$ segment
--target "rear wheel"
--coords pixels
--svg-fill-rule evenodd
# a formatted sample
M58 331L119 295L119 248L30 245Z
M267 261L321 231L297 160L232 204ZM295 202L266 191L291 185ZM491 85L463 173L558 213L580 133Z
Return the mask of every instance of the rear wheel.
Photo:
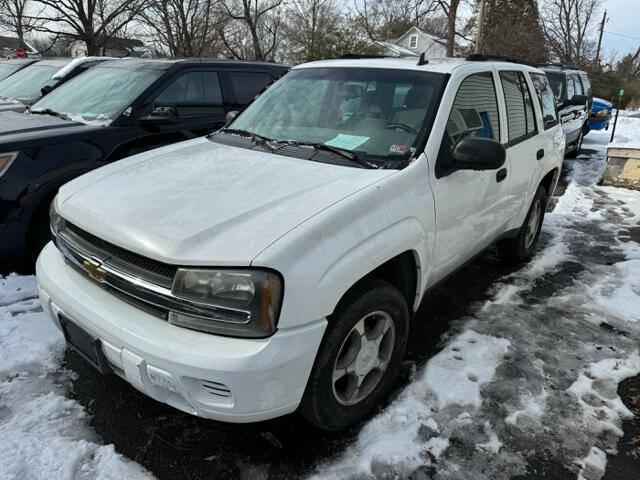
M543 186L540 186L537 191L532 202L524 223L515 237L501 240L497 244L497 248L502 257L509 261L522 262L528 260L534 253L540 233L544 217L547 200L546 192Z
M333 314L321 345L300 406L300 411L309 421L326 430L338 430L348 427L370 413L385 396L398 372L405 349L408 335L409 313L404 297L396 288L386 282L376 279L363 281L350 292Z

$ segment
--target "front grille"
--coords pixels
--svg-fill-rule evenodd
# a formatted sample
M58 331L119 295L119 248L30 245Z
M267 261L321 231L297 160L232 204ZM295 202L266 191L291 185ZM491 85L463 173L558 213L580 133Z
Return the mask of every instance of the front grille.
M99 258L104 261L106 254L109 258L109 263L135 276L140 277L148 281L170 288L174 277L177 271L177 267L154 260L150 259L117 246L79 228L71 223L67 223L66 229L72 233L83 242L82 247L91 255Z

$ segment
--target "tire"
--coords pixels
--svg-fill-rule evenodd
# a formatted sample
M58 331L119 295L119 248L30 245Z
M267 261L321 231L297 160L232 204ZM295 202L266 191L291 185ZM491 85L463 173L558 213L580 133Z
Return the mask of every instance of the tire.
M581 129L578 139L576 141L576 147L567 153L566 156L570 158L574 158L578 156L579 152L580 152L583 141L584 135L584 129Z
M504 259L510 262L524 262L530 259L535 250L544 218L547 201L547 195L544 186L539 186L530 207L524 222L518 233L515 237L501 240L497 242L497 247L500 254ZM531 217L537 216L535 220Z
M344 298L329 319L329 323L320 347L301 402L299 412L310 422L324 430L337 431L354 424L367 415L384 399L398 373L406 347L410 315L404 296L389 283L373 278L364 281L354 287ZM368 339L380 338L378 350L374 348ZM363 373L373 364L383 363L380 368L374 367L367 374ZM364 336L355 327L359 325L364 327ZM380 333L386 325L385 334ZM356 388L359 378L362 383ZM334 383L334 370L337 379Z
M53 197L46 199L38 208L31 219L31 224L28 231L26 259L31 262L35 263L39 254L46 244L51 240L51 236L49 216L49 208Z

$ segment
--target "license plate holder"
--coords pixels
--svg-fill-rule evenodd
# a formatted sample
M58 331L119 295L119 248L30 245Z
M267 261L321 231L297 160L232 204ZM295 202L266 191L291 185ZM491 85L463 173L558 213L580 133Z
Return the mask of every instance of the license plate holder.
M87 332L69 318L62 314L58 315L67 345L82 357L102 374L112 373L112 370L102 350L100 340Z

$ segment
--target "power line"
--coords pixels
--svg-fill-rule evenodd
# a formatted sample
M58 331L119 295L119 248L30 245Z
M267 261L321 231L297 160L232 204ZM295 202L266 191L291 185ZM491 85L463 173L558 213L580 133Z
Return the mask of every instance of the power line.
M640 40L640 37L638 37L627 35L617 33L606 31L603 30L604 33L613 35L627 38L636 40Z

